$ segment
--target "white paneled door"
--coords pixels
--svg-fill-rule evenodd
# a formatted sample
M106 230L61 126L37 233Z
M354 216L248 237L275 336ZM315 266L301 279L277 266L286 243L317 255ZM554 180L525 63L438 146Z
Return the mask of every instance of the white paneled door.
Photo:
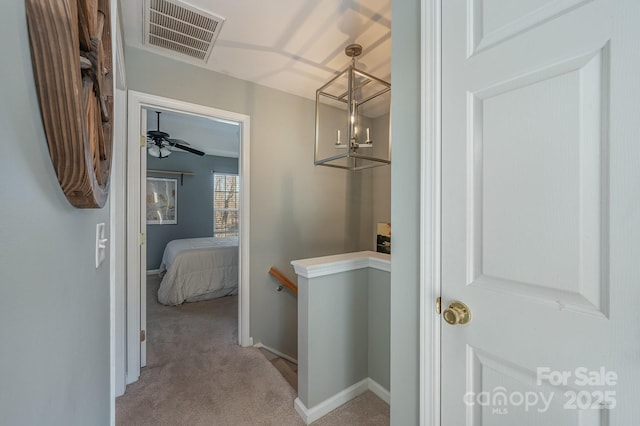
M462 309L443 311L458 300L470 309L471 321L463 325L442 321L441 417L443 426L540 426L596 426L640 424L640 320L637 312L640 301L640 82L640 0L444 0L442 6L442 319L465 322Z

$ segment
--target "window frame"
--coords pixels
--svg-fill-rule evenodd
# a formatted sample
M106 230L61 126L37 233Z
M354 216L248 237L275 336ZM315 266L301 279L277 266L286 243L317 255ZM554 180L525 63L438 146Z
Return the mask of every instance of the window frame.
M213 170L212 175L212 194L213 198L212 202L213 214L213 228L212 237L217 238L238 237L239 235L240 193L240 177L238 173L214 172ZM236 177L235 185L236 202L237 208L216 208L216 177L220 176L229 177ZM217 230L216 225L216 212L220 211L235 212L238 223L237 231L221 230ZM227 194L231 193L231 191L226 191L226 184L225 186L225 191L217 191Z

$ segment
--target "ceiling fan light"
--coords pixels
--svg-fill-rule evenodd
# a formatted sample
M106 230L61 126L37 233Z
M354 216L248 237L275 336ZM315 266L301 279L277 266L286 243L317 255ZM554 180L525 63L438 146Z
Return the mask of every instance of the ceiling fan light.
M161 156L161 152L160 148L156 145L154 145L148 148L148 154L152 156L153 157L159 158Z
M160 158L163 158L168 156L172 153L171 152L168 148L164 147L163 147L159 149Z

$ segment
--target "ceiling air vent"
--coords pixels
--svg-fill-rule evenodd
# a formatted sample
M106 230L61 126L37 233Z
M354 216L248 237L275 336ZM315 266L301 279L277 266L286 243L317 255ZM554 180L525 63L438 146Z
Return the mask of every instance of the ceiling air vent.
M173 0L145 0L145 26L144 43L155 46L197 59L203 62L207 62L216 39L220 31L225 19L219 16L206 12L184 3Z

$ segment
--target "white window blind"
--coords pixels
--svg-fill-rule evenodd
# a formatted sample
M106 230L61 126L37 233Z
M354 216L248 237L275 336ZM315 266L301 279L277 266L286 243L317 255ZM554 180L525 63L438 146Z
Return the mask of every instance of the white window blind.
M214 190L213 194L214 230L214 237L223 237L238 236L239 230L239 179L238 175L233 174L213 173L213 186Z

